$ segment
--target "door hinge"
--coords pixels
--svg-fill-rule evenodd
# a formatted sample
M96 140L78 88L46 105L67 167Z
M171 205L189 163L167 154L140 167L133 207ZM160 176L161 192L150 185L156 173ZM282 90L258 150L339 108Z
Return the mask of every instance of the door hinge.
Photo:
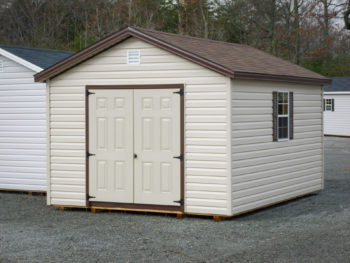
M90 156L94 156L96 155L88 152L86 152L86 157L89 158Z
M86 90L86 96L88 96L92 94L96 94L93 92L88 91L90 90Z
M185 200L181 199L177 201L173 201L173 202L178 203L181 205L185 204L184 203L184 201Z
M87 200L91 199L96 198L95 196L91 196L88 194L87 193L86 198Z
M175 94L179 94L181 97L184 93L183 89L178 90L180 91L174 92L173 93Z
M173 158L178 159L181 161L183 161L183 155L182 154L178 156L174 156Z

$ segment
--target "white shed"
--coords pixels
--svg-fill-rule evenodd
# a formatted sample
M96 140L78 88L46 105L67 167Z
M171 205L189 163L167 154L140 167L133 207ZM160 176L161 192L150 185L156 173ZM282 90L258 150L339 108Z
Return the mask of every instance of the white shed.
M138 28L128 27L36 75L36 81L46 82L50 96L49 107L49 163L47 203L57 206L89 207L93 209L113 209L158 211L219 216L231 216L318 191L323 188L323 154L322 85L329 83L329 79L248 46L159 32Z
M0 190L5 190L46 191L46 95L45 84L35 83L33 75L73 53L67 52L12 46L0 45Z
M332 79L332 84L324 87L324 135L345 136L350 136L350 77L336 77Z

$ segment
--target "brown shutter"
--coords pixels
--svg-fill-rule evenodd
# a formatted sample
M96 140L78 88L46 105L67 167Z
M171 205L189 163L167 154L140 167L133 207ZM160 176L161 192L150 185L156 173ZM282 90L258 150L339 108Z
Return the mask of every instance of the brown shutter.
M293 139L294 137L294 99L293 92L289 92L289 139Z
M334 111L334 107L335 107L334 103L334 99L332 99L332 111Z
M275 90L273 93L273 141L278 141L278 108L277 92Z
M326 99L323 99L323 111L325 111L326 107L325 102L326 104Z

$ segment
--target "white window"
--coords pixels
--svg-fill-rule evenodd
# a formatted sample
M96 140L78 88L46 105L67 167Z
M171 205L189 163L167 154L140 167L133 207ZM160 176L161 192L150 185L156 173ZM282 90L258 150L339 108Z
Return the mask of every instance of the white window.
M4 65L3 67L3 62L4 61L0 60L0 72L3 72L4 68L3 69Z
M288 140L289 136L289 92L278 92L278 119L278 140Z
M140 50L127 50L127 64L140 64Z
M325 99L325 111L333 111L333 99Z

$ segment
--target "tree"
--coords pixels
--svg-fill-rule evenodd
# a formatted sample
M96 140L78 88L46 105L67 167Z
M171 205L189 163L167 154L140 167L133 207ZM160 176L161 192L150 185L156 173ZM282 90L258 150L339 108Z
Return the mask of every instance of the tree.
M348 0L347 7L347 8L344 13L344 18L345 28L349 30L350 30L350 0Z

